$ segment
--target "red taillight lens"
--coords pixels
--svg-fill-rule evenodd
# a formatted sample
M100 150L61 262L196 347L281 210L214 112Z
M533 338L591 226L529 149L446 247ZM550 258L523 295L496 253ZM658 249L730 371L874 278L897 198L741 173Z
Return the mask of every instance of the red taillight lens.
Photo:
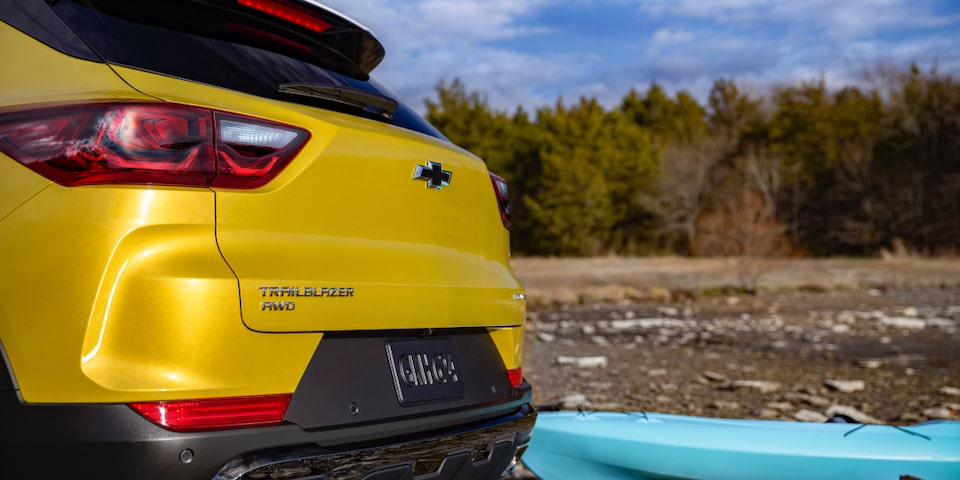
M154 103L117 103L63 106L0 114L0 150L41 175L64 186L100 184L151 184L185 186L212 186L228 188L255 188L265 184L279 173L304 145L310 135L304 130L286 125L183 105Z
M509 194L507 182L501 177L490 172L490 175L500 212L502 222L505 227L509 229L512 225L512 221L509 204Z
M323 20L321 16L307 8L298 4L284 0L238 0L239 4L285 21L313 31L319 33L323 32L329 28L330 24Z
M516 368L507 370L507 375L512 386L517 388L521 384L523 380L522 374L522 370L521 366Z
M292 395L278 395L180 401L165 401L145 403L130 403L130 407L154 423L167 429L180 432L216 430L276 425L282 423Z

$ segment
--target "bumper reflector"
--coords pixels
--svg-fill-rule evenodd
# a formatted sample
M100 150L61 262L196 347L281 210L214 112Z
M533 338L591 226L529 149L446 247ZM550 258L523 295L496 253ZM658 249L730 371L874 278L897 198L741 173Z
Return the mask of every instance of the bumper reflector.
M291 398L291 394L277 395L208 399L176 401L164 401L127 404L133 409L154 423L169 430L181 432L230 429L276 425L282 423Z
M519 387L523 379L521 366L516 368L507 370L508 377L511 384L514 388Z

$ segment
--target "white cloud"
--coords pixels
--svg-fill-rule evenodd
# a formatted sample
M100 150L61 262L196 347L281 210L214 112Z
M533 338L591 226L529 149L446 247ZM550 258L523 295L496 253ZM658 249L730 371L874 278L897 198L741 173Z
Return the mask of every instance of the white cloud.
M651 42L654 47L671 44L688 42L694 39L694 35L691 31L678 30L667 28L662 28L655 31L651 38Z

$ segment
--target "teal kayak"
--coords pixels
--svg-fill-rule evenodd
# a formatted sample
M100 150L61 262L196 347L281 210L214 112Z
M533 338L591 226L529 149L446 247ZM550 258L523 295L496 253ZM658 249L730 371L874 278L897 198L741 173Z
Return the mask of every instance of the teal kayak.
M836 423L804 423L777 421L720 419L648 413L580 412L544 412L539 414L532 439L522 459L526 467L545 480L686 479L750 480L755 479L809 480L816 479L889 479L960 480L960 421L933 421L906 427Z

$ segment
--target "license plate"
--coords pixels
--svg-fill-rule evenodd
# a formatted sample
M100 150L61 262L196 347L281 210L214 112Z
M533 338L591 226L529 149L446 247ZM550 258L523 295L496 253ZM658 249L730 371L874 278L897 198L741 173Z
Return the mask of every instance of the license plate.
M446 338L433 338L420 340L397 340L388 342L386 348L399 401L403 406L459 398L464 396L465 388L460 365L457 359L452 339Z

